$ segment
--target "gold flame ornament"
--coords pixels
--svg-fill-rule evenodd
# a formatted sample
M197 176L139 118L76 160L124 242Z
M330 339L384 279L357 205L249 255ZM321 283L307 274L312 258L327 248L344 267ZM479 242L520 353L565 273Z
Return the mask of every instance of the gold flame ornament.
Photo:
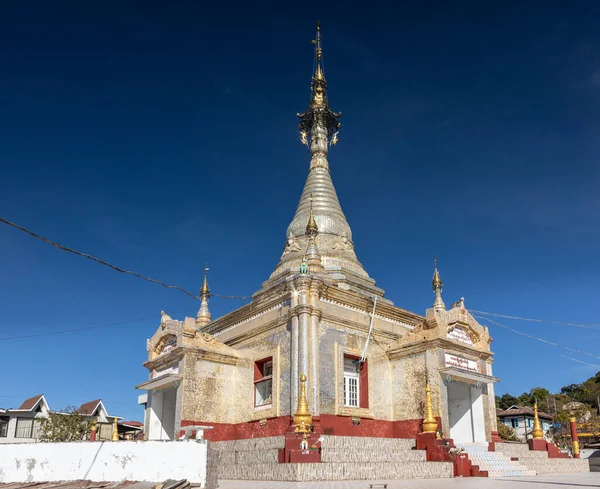
M437 432L438 428L437 422L435 418L432 405L431 392L430 386L428 380L426 383L426 391L425 414L425 418L423 424L423 433L433 433Z
M296 412L293 417L293 424L296 432L306 433L311 431L312 421L312 416L309 411L306 394L306 375L303 373L300 378L300 393Z
M543 439L543 437L544 433L539 419L537 401L534 404L534 419L532 431L532 435L533 439Z

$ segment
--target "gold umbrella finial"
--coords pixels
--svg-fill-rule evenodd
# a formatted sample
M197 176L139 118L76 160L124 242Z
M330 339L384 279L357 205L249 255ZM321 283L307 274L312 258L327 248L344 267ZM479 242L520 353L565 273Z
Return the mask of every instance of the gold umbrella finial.
M423 424L423 433L434 433L438 430L438 425L434 415L432 404L431 391L430 385L428 379L426 382L426 391L425 412L425 416Z
M300 391L296 413L294 415L293 420L293 424L295 428L294 432L303 432L303 433L311 431L312 421L312 416L309 411L306 393L306 382L307 378L305 374L303 373L300 378Z
M434 273L432 283L432 289L434 292L439 289L440 290L442 289L443 285L443 283L440 277L437 267L437 259L438 258L434 257Z
M532 431L532 435L533 439L543 439L544 432L539 419L538 410L537 399L534 404L534 419Z

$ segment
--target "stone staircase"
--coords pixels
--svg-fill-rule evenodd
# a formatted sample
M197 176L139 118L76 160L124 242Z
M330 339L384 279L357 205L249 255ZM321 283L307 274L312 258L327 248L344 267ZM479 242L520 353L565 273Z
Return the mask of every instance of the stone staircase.
M535 470L531 469L517 461L511 460L510 456L500 452L489 452L487 446L479 445L463 445L458 448L463 448L473 465L477 465L480 471L487 471L489 478L510 477L533 476L537 475Z
M332 481L355 480L390 480L424 478L446 478L453 477L453 464L449 462L427 462L425 450L414 450L415 440L408 439L333 436L323 435L321 463L278 463L278 449L284 447L284 436L217 442L211 443L211 448L219 453L219 479L270 481Z
M518 443L496 443L495 448L496 452L518 460L519 463L531 470L534 470L538 475L556 473L565 473L590 472L590 466L588 461L584 459L564 458L548 458L548 452L544 451L535 451L529 450L528 444Z

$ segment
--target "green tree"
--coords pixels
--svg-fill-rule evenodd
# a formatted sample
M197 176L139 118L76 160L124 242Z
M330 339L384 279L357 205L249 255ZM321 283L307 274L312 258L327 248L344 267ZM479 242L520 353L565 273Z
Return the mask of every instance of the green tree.
M507 441L520 441L515 432L512 428L504 424L502 421L498 420L498 434L502 440Z
M56 442L79 441L86 439L90 432L94 420L88 415L82 413L78 413L75 407L69 406L62 412L50 412L47 417L40 419L40 440L43 442Z
M499 397L496 396L496 404L497 408L502 409L504 410L509 408L514 405L518 405L518 399L508 393L506 393Z

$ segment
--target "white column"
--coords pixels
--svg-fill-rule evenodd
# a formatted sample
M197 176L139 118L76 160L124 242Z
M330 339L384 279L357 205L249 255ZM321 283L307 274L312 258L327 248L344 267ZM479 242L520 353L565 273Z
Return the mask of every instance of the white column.
M291 297L290 308L292 314L291 321L291 367L290 404L290 415L294 413L297 407L298 401L299 379L299 333L298 316L296 308L298 304L298 295L294 292Z

